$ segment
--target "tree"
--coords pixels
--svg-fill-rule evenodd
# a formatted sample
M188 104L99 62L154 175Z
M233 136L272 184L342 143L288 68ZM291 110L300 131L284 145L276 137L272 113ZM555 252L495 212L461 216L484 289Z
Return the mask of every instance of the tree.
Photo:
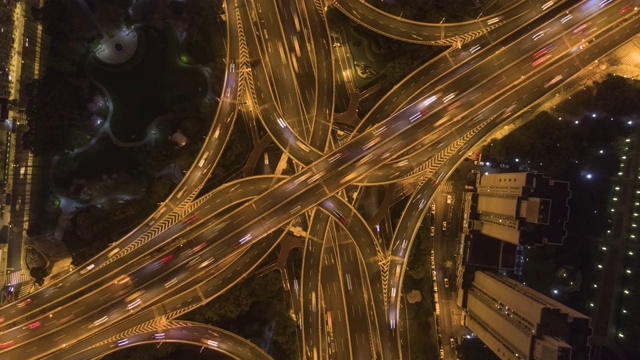
M67 6L63 0L47 0L39 11L33 11L34 15L37 15L37 19L42 23L44 31L53 39L57 41L66 40L73 34L73 29L69 20L69 16Z
M35 267L31 269L30 270L30 276L35 279L34 280L37 285L42 286L44 282L45 277L49 275L48 274L47 270L43 267Z
M88 115L85 105L90 101L86 90L80 83L57 71L51 69L40 79L36 80L30 88L29 100L26 111L29 130L25 132L22 141L23 146L37 156L46 155L52 156L64 151L72 150L71 133L73 129L86 123Z
M282 306L280 306L280 311L277 311L275 327L273 333L273 339L282 353L279 358L284 359L298 359L298 344L296 330L296 322L287 314L286 309Z
M217 51L224 51L219 44L220 49L213 47L214 41L219 40L220 36L213 36L213 29L219 28L213 24L219 24L219 18L215 15L218 13L213 2L206 0L193 0L188 2L185 11L185 19L188 26L185 41L186 50L198 63L205 64L213 61Z
M252 297L259 301L264 300L273 300L275 296L279 295L283 287L282 279L278 272L272 271L261 276L254 278L251 288L251 293Z

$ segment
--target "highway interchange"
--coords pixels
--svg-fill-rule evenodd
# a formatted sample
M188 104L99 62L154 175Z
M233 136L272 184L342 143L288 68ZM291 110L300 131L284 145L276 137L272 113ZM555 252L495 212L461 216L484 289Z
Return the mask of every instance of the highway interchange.
M530 108L563 83L636 35L640 26L637 10L620 11L629 1L590 0L579 2L520 1L499 13L473 22L443 27L387 20L362 2L336 0L335 6L366 26L402 40L434 44L458 44L411 73L379 102L350 136L342 140L332 136L335 73L339 74L329 29L324 16L326 4L316 0L290 2L227 0L225 4L227 24L227 71L219 106L206 143L183 181L150 218L109 249L76 270L53 279L47 287L0 309L0 356L4 359L47 358L88 358L134 344L165 341L196 343L242 358L255 349L242 338L215 335L187 323L182 331L170 331L171 319L211 299L252 273L298 218L307 222L302 268L298 279L293 273L284 275L299 325L300 356L306 358L400 359L408 355L406 332L400 327L402 285L408 256L419 227L439 186L471 149L520 114L527 114ZM267 175L238 179L202 196L200 189L222 154L239 111L255 111L260 122L281 150L295 163L296 172L293 176ZM381 241L375 226L355 210L351 194L368 186L400 182L408 184L412 192L392 238ZM436 266L442 266L441 243L436 239ZM448 339L450 320L442 321L443 338ZM437 287L443 289L443 277L437 277ZM445 345L446 358L456 358Z

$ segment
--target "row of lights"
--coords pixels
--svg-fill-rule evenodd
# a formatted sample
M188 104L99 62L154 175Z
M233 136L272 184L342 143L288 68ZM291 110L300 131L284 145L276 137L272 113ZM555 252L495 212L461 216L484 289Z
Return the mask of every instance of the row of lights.
M621 158L621 168L624 167L624 160L628 159L624 154ZM635 200L634 205L634 209L640 206L640 202ZM623 295L629 295L630 291L627 289L623 289ZM630 268L625 269L625 274L631 274L632 272ZM625 335L621 332L618 332L618 337L622 339ZM634 222L632 222L631 225L632 228L637 228L637 224ZM636 234L630 234L630 239L636 239ZM633 256L634 252L630 250L627 254L629 256ZM628 313L626 309L622 308L621 310L623 314ZM640 190L636 190L636 196L640 196ZM637 217L639 213L634 212L632 217ZM625 143L630 143L630 138L625 139ZM624 147L624 151L628 150L628 145ZM619 190L619 187L616 187L615 190ZM620 171L619 175L623 174ZM628 123L631 124L631 121ZM640 176L637 177L640 179Z
M612 198L613 202L617 202L618 200L617 193L620 189L619 185L614 187L615 192ZM620 170L625 166L624 161L627 160L626 155L622 155L621 158ZM600 249L603 252L608 250L607 246L602 245ZM630 291L627 289L623 289L623 295L629 295ZM618 338L624 338L624 334L622 332L618 332ZM626 274L630 274L633 272L628 267L625 271ZM632 221L631 228L637 228L637 224ZM636 234L630 234L630 239L636 239ZM633 206L637 207L640 206L640 202L636 201ZM593 302L589 302L589 307L593 308L595 306ZM628 251L629 256L634 256L634 251ZM598 269L603 269L603 264L597 264ZM623 314L627 314L627 310L623 308L621 310ZM625 139L625 143L630 143L630 138ZM619 171L617 175L622 176L624 172ZM638 213L634 212L632 217L637 217ZM636 195L640 195L640 190L636 190ZM628 150L628 146L624 146L624 151ZM598 153L602 154L605 152L601 149ZM597 284L593 284L593 288L598 288ZM607 234L611 234L611 231L607 229ZM612 206L611 212L615 212L615 210ZM629 120L628 124L630 125L633 123ZM588 174L587 178L591 178ZM595 117L595 114L592 115ZM637 178L640 179L640 176Z

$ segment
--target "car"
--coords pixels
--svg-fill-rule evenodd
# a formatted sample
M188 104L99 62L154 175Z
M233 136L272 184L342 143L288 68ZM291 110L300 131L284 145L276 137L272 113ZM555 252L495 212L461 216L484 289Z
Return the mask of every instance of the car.
M435 229L432 225L430 228L430 236L434 236L435 232Z
M0 349L4 349L9 347L13 345L15 341L11 340L10 341L3 343L0 344Z
M452 197L449 195L447 195L446 202L447 204L451 204L452 200Z
M553 85L564 78L563 77L562 75L558 75L549 81L550 82L545 83L544 87L546 88Z
M584 23L574 29L573 32L575 34L577 34L585 30L590 24L588 23Z
M440 357L442 360L444 357L444 351L442 347L441 347L439 351Z
M75 316L76 315L72 314L68 316L59 320L59 323L65 323L73 319Z
M450 339L450 345L453 349L455 347L456 343L455 344L455 340L452 336Z
M197 214L192 214L184 220L184 224L189 224L196 220L197 220L198 216Z
M86 268L85 268L80 271L81 275L87 274L86 273L96 267L95 266L94 264L93 264L88 265Z
M553 48L554 47L550 44L547 45L541 48L533 54L535 60L546 54L550 52Z
M537 33L533 36L533 40L535 41L544 36L545 34L548 30L549 29L545 30L544 30Z
M626 5L621 8L620 7L619 13L622 14L632 9L632 3L630 3Z
M192 251L193 253L197 252L206 246L206 242L202 242L202 243L193 248Z
M543 62L547 60L552 56L548 54L539 58L533 62L532 61L532 66L535 67L539 65Z
M348 220L340 211L336 210L335 209L334 214L343 224L347 224L348 222Z
M613 1L614 0L601 0L599 4L600 9L601 8L607 5Z
M173 259L173 255L171 254L169 254L159 260L159 265L162 265L166 263L170 260Z
M130 281L130 279L128 275L122 275L115 280L115 284L122 284Z
M36 321L36 322L30 324L23 327L23 329L33 329L39 327L41 325L40 321Z
M349 181L354 178L357 174L354 172L352 172L345 177L340 180L340 184L343 184Z
M116 248L112 250L108 253L108 257L110 258L117 254L120 250L119 248Z
M446 221L443 221L442 226L442 230L445 231L446 231L447 223Z
M448 278L445 278L444 281L445 288L448 288L449 287L449 283Z
M31 303L33 301L30 299L25 299L24 301L20 302L17 306L20 308L25 306Z

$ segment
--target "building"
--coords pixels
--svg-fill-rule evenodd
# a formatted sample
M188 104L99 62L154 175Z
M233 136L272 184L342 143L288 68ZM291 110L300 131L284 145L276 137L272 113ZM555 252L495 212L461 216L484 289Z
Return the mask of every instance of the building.
M13 83L16 79L13 78L14 64L12 61L15 50L14 45L14 20L15 2L4 0L0 2L0 98L10 99L11 95L11 88Z
M502 173L485 175L481 177L473 198L474 206L470 215L469 228L470 232L478 232L484 235L515 245L533 246L547 243L561 245L566 234L565 225L568 219L569 210L568 201L571 195L568 182L555 181L536 173L524 172L520 173Z
M501 359L525 360L532 359L542 360L561 359L589 359L589 350L586 339L590 334L589 324L590 318L505 276L483 271L476 271L470 288L465 291L463 303L465 309L464 324L472 331Z

